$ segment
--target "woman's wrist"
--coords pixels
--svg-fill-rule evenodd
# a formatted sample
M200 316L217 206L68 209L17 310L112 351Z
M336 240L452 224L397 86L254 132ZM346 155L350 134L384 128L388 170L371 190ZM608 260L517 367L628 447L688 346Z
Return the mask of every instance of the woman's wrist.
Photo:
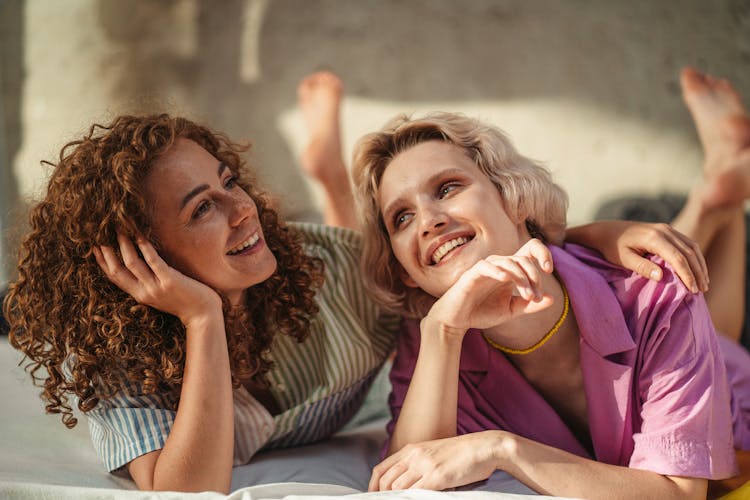
M420 321L420 330L424 339L426 333L431 341L446 344L462 343L464 337L468 329L466 328L452 326L436 318L433 315L429 314Z
M201 308L197 308L179 316L179 319L188 331L194 331L212 329L215 325L220 324L223 328L224 320L224 315L221 300L217 294L216 301L207 301Z
M492 453L492 461L496 470L503 470L508 471L511 466L517 462L518 458L518 449L519 443L516 435L503 430L495 430L486 432L490 433L489 440Z
M568 243L574 243L585 246L590 246L591 242L599 241L602 237L598 233L602 226L600 222L595 222L573 227L566 230L564 241Z

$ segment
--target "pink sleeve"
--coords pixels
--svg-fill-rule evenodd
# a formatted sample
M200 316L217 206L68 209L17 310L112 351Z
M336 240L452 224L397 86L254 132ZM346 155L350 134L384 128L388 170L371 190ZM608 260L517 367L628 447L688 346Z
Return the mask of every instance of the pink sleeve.
M642 361L639 371L637 394L640 411L641 430L633 435L634 449L629 466L663 474L714 479L730 477L735 471L728 386L722 357L705 301L701 295L686 295L677 307L660 307L654 303L651 312L646 314L646 331L652 330L647 340L639 347L645 351L639 356Z

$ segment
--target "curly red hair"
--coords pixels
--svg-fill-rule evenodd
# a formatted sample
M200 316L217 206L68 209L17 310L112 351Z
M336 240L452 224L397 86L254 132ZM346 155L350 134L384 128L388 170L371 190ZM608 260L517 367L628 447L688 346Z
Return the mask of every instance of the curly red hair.
M263 384L271 364L265 357L276 331L304 341L309 332L311 319L318 311L314 296L323 279L323 261L306 255L295 232L281 221L265 193L255 188L253 176L239 154L248 149L187 119L160 115L140 117L120 116L108 125L94 124L83 138L63 146L57 163L43 162L54 167L45 197L30 212L30 230L22 242L17 279L10 287L3 309L10 326L10 343L23 352L29 361L26 367L36 385L43 387L42 395L48 413L61 413L63 423L70 428L77 424L68 397L76 395L81 412L92 410L100 400L135 382L144 393L168 392L178 401L185 360L185 329L177 318L139 303L108 280L95 261L91 248L100 244L117 248L117 230L132 236L138 230L158 246L154 240L143 191L144 180L154 162L181 137L195 141L238 174L238 184L249 193L257 205L266 242L278 261L277 271L267 280L250 288L241 315L231 315L225 299L225 317L233 386L249 381Z

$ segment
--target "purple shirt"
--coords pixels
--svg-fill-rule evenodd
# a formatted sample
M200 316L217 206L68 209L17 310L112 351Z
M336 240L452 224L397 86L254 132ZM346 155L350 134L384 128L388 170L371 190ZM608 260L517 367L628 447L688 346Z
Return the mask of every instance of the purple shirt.
M595 457L591 457L557 413L501 353L488 345L479 332L472 330L465 336L460 360L457 432L463 434L500 428L572 453L606 463L654 471L660 474L719 479L735 475L730 392L722 354L702 295L691 295L668 268L658 283L608 263L589 250L570 244L563 248L551 247L555 268L567 288L580 332L580 360L591 436ZM393 390L389 400L393 417L387 428L391 434L405 397L419 350L419 324L415 321L405 322L391 376ZM738 407L734 428L748 437L749 410L733 399L732 404ZM742 350L738 355L745 367L730 373L744 373L745 387L749 387L750 356Z

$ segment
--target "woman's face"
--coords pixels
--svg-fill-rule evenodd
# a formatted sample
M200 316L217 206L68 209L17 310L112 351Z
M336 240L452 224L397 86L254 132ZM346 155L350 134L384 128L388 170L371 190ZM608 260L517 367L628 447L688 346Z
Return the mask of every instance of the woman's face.
M161 245L161 254L167 263L181 272L213 288L226 296L232 304L238 304L247 288L268 279L276 269L276 259L266 244L255 203L247 193L235 183L235 174L224 164L195 142L180 137L168 152L155 163L145 180L146 201L151 209L153 230Z
M420 288L436 297L441 296L473 264L490 255L509 255L515 253L530 237L523 221L517 223L508 218L498 189L459 147L442 141L428 141L417 145L395 156L384 172L380 183L379 204L394 254L404 270L403 281L407 286Z

